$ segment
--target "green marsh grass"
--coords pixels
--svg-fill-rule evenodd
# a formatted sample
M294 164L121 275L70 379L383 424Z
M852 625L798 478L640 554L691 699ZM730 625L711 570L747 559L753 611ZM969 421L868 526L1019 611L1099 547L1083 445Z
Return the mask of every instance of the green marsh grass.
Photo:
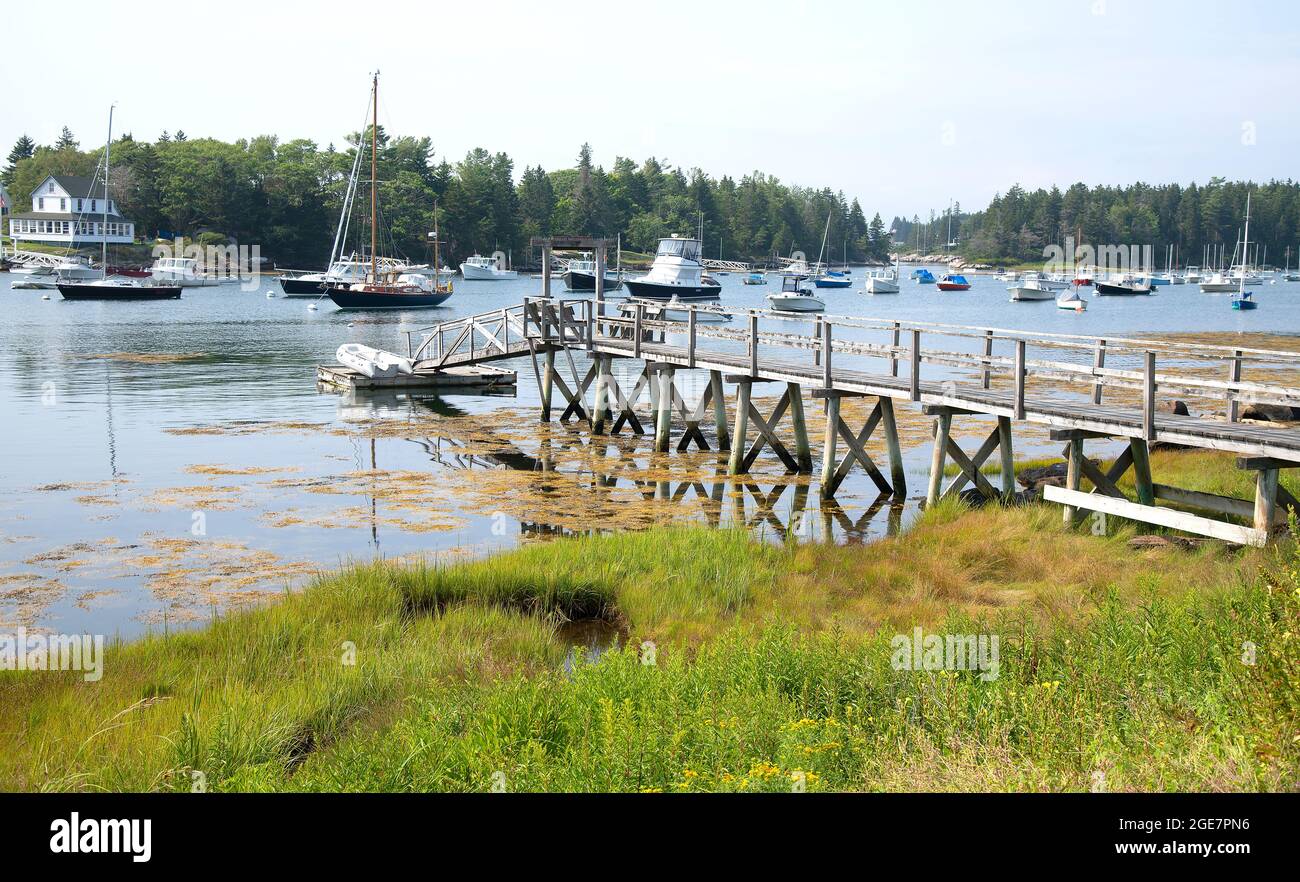
M225 616L204 629L110 647L102 682L85 684L77 674L0 673L0 787L12 790L189 790L198 772L212 790L734 790L1089 789L1100 771L1109 789L1295 789L1300 701L1300 562L1290 545L1269 552L1128 550L1124 533L1105 537L1063 532L1055 507L973 511L949 504L928 512L903 536L854 548L757 543L741 532L676 528L533 544L483 561L441 566L356 565L270 607ZM915 625L941 633L996 633L1000 639L1000 677L987 683L971 672L905 672L892 669L890 637ZM596 616L618 623L624 646L571 668L557 627L569 618ZM1247 640L1259 647L1256 665L1240 661Z

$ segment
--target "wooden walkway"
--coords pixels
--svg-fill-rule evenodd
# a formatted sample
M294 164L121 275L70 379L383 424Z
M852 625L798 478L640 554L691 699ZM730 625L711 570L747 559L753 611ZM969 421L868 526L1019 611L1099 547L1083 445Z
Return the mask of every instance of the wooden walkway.
M926 500L932 503L972 486L989 499L1013 494L1012 429L1017 422L1046 426L1064 444L1068 473L1064 487L1046 487L1045 497L1063 503L1065 520L1073 523L1083 509L1247 544L1262 544L1284 521L1284 509L1298 505L1276 482L1279 469L1300 467L1300 429L1239 421L1242 406L1254 403L1300 406L1300 387L1243 380L1244 368L1300 372L1300 353L1151 340L1103 339L924 323L881 322L838 316L793 316L756 310L735 318L741 329L711 322L715 308L682 306L686 322L650 320L643 305L630 304L618 315L606 315L604 301L542 299L408 333L408 353L421 369L443 370L529 356L541 391L543 420L551 419L553 392L558 389L566 405L560 419L581 418L597 433L653 430L656 450L667 451L674 420L684 425L677 449L709 448L700 424L711 417L731 474L744 474L766 446L793 472L813 472L804 406L804 394L826 401L820 493L829 499L852 468L861 465L882 492L900 498L907 491L894 413L896 402L910 402L934 418L936 431ZM1153 442L1236 453L1239 467L1256 472L1255 500L1236 499L1157 484L1150 474L1149 447ZM953 440L952 420L969 416L994 417L998 423L978 450L967 453ZM1104 474L1082 454L1086 440L1127 440L1130 446ZM708 371L709 382L696 406L689 407L674 382L677 370ZM867 424L855 430L839 416L843 397L875 398ZM786 385L771 414L761 414L751 395L755 382ZM613 359L643 362L631 390L620 389L612 368ZM866 452L866 443L879 430L889 452L888 478ZM1173 397L1195 399L1222 415L1179 415L1170 406ZM1002 459L1001 488L994 488L980 468L997 451ZM789 451L776 429L788 417L796 448ZM735 386L734 422L728 423L724 396L726 386ZM1116 484L1132 469L1136 499L1127 497ZM635 407L648 389L652 408L644 424ZM945 488L942 477L949 457L961 471ZM557 369L556 358L567 359L571 383ZM580 375L574 353L586 354L589 367Z

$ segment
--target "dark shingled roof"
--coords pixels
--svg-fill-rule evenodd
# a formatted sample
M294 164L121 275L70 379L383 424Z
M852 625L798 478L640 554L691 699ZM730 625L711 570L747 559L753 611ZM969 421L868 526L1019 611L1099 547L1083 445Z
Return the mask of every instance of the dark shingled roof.
M77 198L102 198L102 192L91 193L92 179L86 177L58 174L50 175L60 187L67 192L70 197ZM42 195L39 188L30 195L36 197ZM46 183L43 179L42 186Z

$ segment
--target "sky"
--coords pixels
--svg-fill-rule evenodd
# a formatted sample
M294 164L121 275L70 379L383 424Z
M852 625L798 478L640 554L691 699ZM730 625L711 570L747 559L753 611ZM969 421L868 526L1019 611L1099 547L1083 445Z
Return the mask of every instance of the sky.
M840 190L886 218L942 211L952 199L972 211L1015 183L1028 187L1205 181L1214 176L1260 180L1300 177L1300 3L1295 0L1024 0L848 2L837 0L551 3L480 0L473 2L255 3L66 2L9 4L3 16L7 38L0 59L0 161L21 133L51 144L66 124L86 148L103 141L109 105L116 102L115 127L144 141L166 131L231 140L265 134L339 144L363 123L371 71L380 70L380 121L391 134L429 135L439 156L454 161L476 146L511 155L518 175L528 165L571 167L584 140L607 169L618 156L659 159L735 178L756 170L802 186ZM107 61L69 60L101 45L111 51Z

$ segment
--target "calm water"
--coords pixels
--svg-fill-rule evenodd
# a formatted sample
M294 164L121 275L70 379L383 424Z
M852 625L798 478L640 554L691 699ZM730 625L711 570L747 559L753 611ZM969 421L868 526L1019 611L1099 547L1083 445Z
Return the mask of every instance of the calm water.
M505 396L351 397L317 390L313 370L346 341L402 350L402 330L514 304L539 290L539 281L456 282L457 292L445 308L408 313L341 313L325 300L314 313L302 299L284 299L272 279L251 293L234 286L187 290L180 302L103 304L63 302L56 291L13 291L14 276L0 274L6 319L0 327L0 413L4 413L4 467L0 475L0 623L124 635L202 620L227 603L250 601L346 560L423 553L475 554L517 542L521 535L608 525L608 511L574 512L553 484L502 486L514 503L495 512L464 493L510 466L531 471L545 456L529 429L536 417L537 393L528 362L518 361L518 391ZM945 294L906 281L899 296L867 297L858 288L824 292L832 313L1108 336L1185 332L1300 332L1300 283L1255 287L1259 310L1243 313L1189 285L1163 287L1151 298L1091 298L1086 314L1057 310L1052 302L1010 303L1003 283L979 276L967 294ZM853 540L886 532L911 514L873 505L875 490L856 470L837 507L816 507L816 497L763 479L747 490L733 487L747 520L772 533L788 528L809 539ZM744 286L736 273L722 278L724 302L733 308L761 307L771 287ZM667 483L647 489L649 495L724 498L724 487ZM924 490L925 446L914 444L907 454L911 497ZM599 485L640 492L625 469ZM643 446L624 455L633 466L650 463ZM379 432L352 430L377 419L391 427ZM585 466L568 470L579 486L590 477ZM810 522L796 517L807 504L817 516ZM564 434L580 448L586 436L575 431ZM491 440L494 422L504 430L500 445ZM529 516L529 493L536 493L537 516ZM626 496L609 498L610 505L632 505Z

